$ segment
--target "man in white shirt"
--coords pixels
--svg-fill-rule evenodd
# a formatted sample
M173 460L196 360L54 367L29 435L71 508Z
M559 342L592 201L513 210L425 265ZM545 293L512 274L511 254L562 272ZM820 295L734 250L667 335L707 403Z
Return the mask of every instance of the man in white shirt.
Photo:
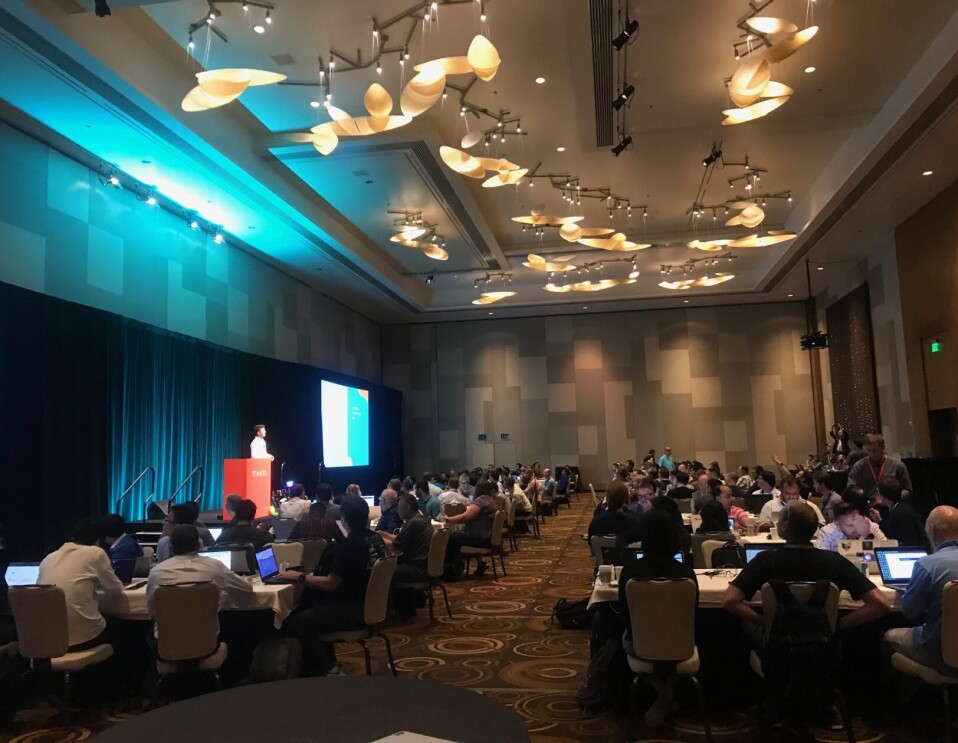
M268 453L266 443L266 426L262 424L257 424L254 428L254 438L250 444L250 456L254 459L265 459L273 461L274 457Z
M834 521L821 529L815 541L816 548L826 550L837 551L841 542L848 540L882 540L886 538L879 527L867 517L868 507L867 501L862 498L860 503L848 502L839 502L834 509Z
M311 504L305 492L305 487L301 484L297 483L292 486L288 499L279 504L279 517L282 519L292 519L299 520L305 516L308 512Z
M113 571L108 555L101 547L95 546L99 536L96 522L92 519L84 519L76 525L71 541L66 543L58 550L46 556L40 565L38 583L56 585L65 592L69 645L71 651L85 649L110 641L106 621L99 610L96 591L100 591L108 596L121 593L124 587Z
M758 519L760 528L764 527L765 532L775 523L775 516L786 506L791 502L796 502L800 500L808 505L816 515L820 527L825 526L825 519L818 507L813 502L801 500L800 487L796 478L790 475L782 480L780 495L775 495L773 490L773 498L764 505ZM763 476L758 478L757 482L762 482L764 476L768 473L763 473Z
M530 514L532 510L532 506L528 494L533 491L533 485L531 480L525 491L523 489L521 483L517 483L510 478L506 478L504 482L506 493L510 499L516 502L517 514Z
M196 529L190 525L179 525L174 528L170 538L172 557L154 566L149 575L146 591L146 599L148 612L151 618L155 617L154 596L158 586L212 581L219 589L219 610L249 608L252 604L253 587L246 580L232 572L217 560L197 555L200 544Z
M469 506L471 502L468 498L459 491L459 480L458 476L454 475L448 479L447 490L443 492L439 495L439 500L440 506L444 506L448 503L460 503L465 506Z

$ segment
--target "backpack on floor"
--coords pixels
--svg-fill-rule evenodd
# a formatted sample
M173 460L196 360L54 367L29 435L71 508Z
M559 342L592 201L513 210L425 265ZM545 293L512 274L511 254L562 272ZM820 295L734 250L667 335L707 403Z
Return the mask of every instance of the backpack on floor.
M551 622L557 623L562 629L586 629L590 627L591 621L588 609L589 599L587 598L571 602L564 598L560 598L555 605L551 617Z
M576 692L575 699L583 711L594 714L604 711L620 711L628 708L628 696L632 675L620 639L610 638L591 658L586 671L585 680Z
M783 722L801 726L811 721L832 703L837 685L838 645L827 617L826 604L830 588L830 581L817 581L807 602L801 603L794 596L783 580L768 581L778 601L778 608L762 652L762 668L765 679L766 700L770 710L782 717Z

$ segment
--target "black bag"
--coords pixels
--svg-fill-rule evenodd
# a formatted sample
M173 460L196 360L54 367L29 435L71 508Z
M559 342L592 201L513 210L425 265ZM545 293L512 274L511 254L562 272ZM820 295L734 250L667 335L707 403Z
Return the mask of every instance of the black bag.
M721 547L714 550L712 554L712 568L717 569L738 569L742 567L744 562L742 550L738 543L734 540L729 540Z
M608 706L609 694L612 690L613 685L611 681L617 652L624 657L624 651L619 643L614 639L610 638L591 658L586 671L585 680L576 693L575 698L581 709L592 714L600 712L603 708Z
M783 722L800 728L816 720L832 703L837 685L838 645L828 620L825 607L830 588L830 581L817 581L807 602L799 603L783 580L768 581L778 601L778 608L762 653L762 668L765 679L766 700L770 711L780 716Z
M586 629L590 627L590 616L588 610L589 598L571 602L563 598L557 601L552 612L551 621L557 623L562 629Z
M254 650L248 676L240 683L243 685L298 678L300 674L302 659L302 647L298 639L283 637L276 637L261 641Z

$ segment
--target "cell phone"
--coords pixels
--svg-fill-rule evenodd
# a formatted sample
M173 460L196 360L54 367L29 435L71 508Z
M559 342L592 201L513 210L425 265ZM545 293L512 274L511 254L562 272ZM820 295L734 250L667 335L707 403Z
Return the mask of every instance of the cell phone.
M732 516L728 518L729 531L733 531L735 528L735 520Z

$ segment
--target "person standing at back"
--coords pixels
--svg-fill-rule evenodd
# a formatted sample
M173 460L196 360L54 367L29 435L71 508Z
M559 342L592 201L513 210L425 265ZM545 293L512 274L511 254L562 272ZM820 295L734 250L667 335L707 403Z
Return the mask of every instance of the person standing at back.
M911 493L912 485L907 468L901 461L890 457L886 454L884 436L874 433L869 433L864 438L864 445L867 456L857 461L850 469L848 475L848 483L862 487L867 497L871 498L875 495L882 484L897 483L901 490Z
M84 519L75 526L71 540L65 543L61 548L46 556L40 564L38 584L55 585L62 589L65 593L69 646L70 651L87 649L103 643L112 643L112 637L106 620L100 612L97 599L97 591L107 595L123 593L123 585L114 573L107 553L97 543L101 536L97 522L93 519Z
M666 468L670 473L676 470L676 464L672 457L672 450L670 446L666 446L662 455L658 460L657 464L661 468Z

